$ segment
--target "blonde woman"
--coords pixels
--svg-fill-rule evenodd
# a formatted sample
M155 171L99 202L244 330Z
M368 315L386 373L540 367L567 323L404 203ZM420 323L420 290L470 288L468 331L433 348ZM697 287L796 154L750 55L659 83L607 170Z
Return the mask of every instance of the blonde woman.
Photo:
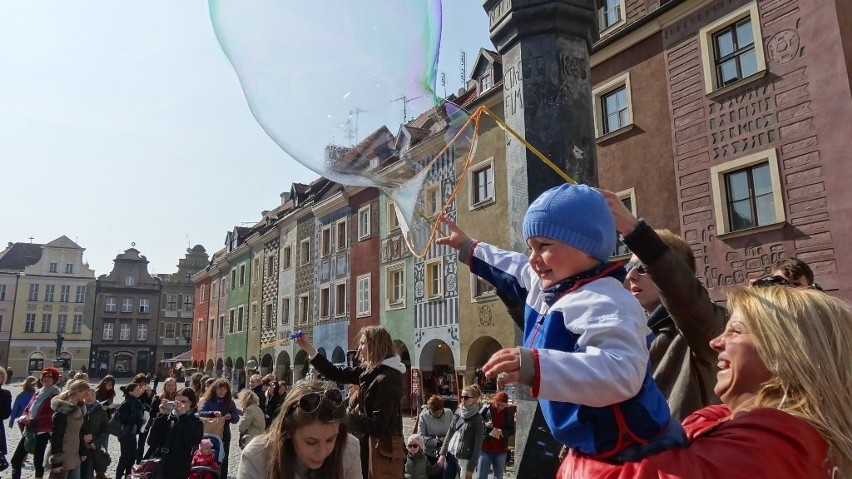
M50 439L51 454L48 459L52 474L68 479L80 479L80 466L83 459L80 455L81 437L81 431L85 414L85 406L84 401L91 388L87 381L73 380L67 384L65 390L51 400L51 407L54 412L52 433Z
M251 389L244 389L239 393L238 398L239 407L242 411L243 417L239 424L240 442L242 448L252 439L264 433L266 424L264 412L259 407L257 395Z
M460 471L465 479L471 479L477 465L484 436L484 419L480 412L481 391L477 386L472 385L462 389L461 401L441 447L437 466L444 468L443 477L447 479L455 478Z
M820 291L782 286L737 290L728 296L728 305L732 313L724 332L710 343L718 355L718 371L714 389L725 405L706 407L686 418L683 423L689 440L688 448L667 451L619 466L571 453L560 470L560 478L591 477L602 479L638 478L643 479L708 478L839 479L852 477L852 415L849 411L849 401L852 396L852 368L849 361L852 348L852 314L847 304Z

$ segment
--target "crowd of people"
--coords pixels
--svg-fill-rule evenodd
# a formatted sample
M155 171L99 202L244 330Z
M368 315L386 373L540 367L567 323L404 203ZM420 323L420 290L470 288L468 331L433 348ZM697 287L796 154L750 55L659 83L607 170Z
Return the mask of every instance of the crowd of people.
M774 263L770 275L730 291L725 306L713 302L696 275L696 261L689 243L669 230L656 230L632 214L613 193L579 185L564 185L547 191L529 206L522 225L529 252L527 256L476 241L447 219L442 220L449 232L437 242L455 248L474 274L493 284L523 330L523 344L496 351L481 370L489 380L528 385L552 436L563 445L555 477L617 479L749 478L753 477L841 479L852 475L852 416L846 406L852 394L852 312L846 303L821 290L807 264L793 257ZM0 470L11 467L11 479L20 479L24 460L31 455L36 478L107 479L109 464L115 463L115 478L217 479L228 471L231 425L238 425L240 454L237 479L383 479L503 478L511 439L518 429L508 395L500 390L487 401L476 384L463 387L455 412L437 395L430 397L417 417L413 434L404 438L401 407L406 369L386 328L368 325L359 332L358 362L345 368L330 363L304 335L294 338L322 380L306 379L289 387L271 375L253 375L236 398L228 380L193 375L187 388L168 378L157 395L144 374L121 386L124 401L118 404L115 379L106 375L94 388L82 372L59 389L59 370L45 367L38 378L26 378L15 401L3 387L7 375L0 367L0 419L24 432L8 463L5 424L0 422ZM626 265L609 260L618 234L633 254ZM107 447L111 435L120 443L120 457L111 459Z

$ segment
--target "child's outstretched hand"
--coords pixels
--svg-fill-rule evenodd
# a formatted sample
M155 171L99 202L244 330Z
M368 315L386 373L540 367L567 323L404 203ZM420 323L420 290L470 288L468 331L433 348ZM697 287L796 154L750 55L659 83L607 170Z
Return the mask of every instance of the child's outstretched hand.
M515 347L513 348L505 348L498 351L492 355L483 367L483 371L487 379L498 378L498 386L519 381L519 377L521 358L520 348Z
M441 236L435 239L435 243L439 245L447 245L457 250L459 250L469 238L454 222L448 219L442 214L440 217L440 221L446 226L450 233L446 236Z

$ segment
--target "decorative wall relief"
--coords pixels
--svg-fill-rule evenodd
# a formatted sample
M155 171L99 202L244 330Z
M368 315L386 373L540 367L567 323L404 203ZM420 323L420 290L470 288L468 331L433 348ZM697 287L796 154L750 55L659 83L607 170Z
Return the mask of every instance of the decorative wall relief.
M790 62L799 54L800 42L800 38L798 34L795 30L785 30L776 34L767 42L766 49L766 53L770 63L784 64Z

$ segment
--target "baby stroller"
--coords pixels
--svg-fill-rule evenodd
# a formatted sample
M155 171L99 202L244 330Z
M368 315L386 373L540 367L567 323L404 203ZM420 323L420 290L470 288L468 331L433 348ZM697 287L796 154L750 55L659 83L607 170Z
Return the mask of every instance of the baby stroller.
M224 458L224 442L222 438L225 425L227 421L220 418L201 418L204 428L204 432L202 441L208 440L212 443L212 447L216 463L215 466L221 465ZM194 464L191 468L190 479L218 479L220 475L220 470L212 464Z

